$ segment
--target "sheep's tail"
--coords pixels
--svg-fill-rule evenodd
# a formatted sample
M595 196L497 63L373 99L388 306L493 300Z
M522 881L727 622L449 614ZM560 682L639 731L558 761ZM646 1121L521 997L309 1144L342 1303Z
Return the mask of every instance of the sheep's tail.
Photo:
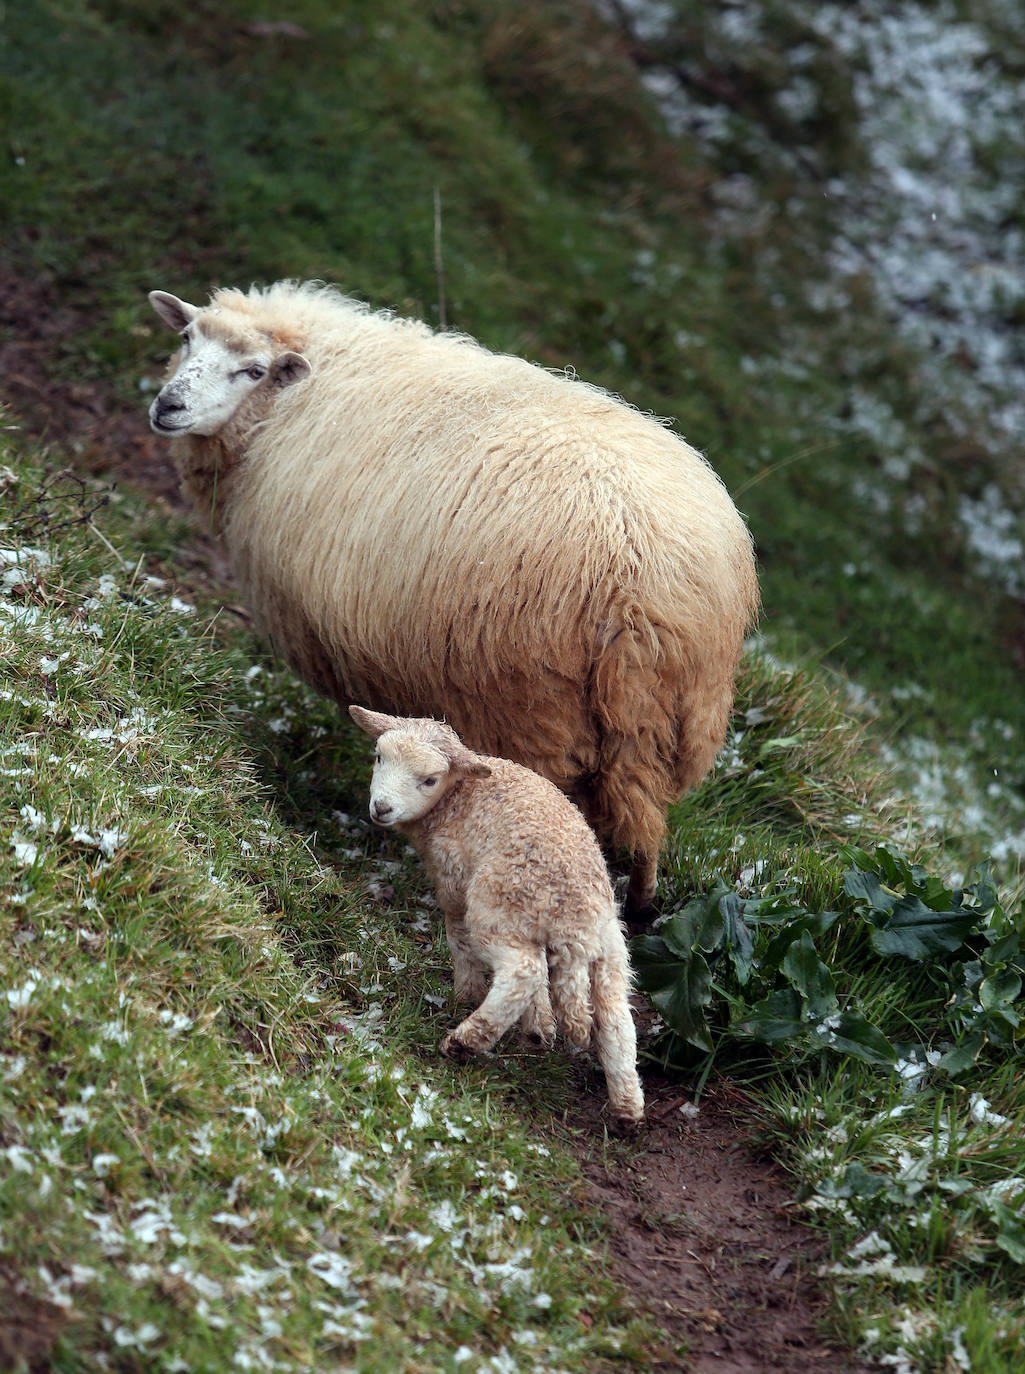
M591 675L589 708L597 739L597 766L591 777L582 780L578 801L594 828L614 845L631 851L635 862L628 905L637 906L653 898L658 855L666 832L666 808L708 773L724 737L733 696L735 666L740 646L738 635L723 643L719 654L706 651L700 662L693 662L693 647L678 633L655 627L637 606L626 608L598 655Z
M621 932L617 930L617 939L605 942L605 951L590 964L590 988L593 1013L592 1044L605 1075L611 1111L620 1126L635 1127L642 1121L644 1112L643 1094L637 1070L636 1032L629 1002L631 979L626 946Z

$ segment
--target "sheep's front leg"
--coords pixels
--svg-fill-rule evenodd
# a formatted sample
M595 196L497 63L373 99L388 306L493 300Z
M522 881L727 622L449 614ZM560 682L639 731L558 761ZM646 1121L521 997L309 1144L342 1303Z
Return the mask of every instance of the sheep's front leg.
M457 1001L477 1006L485 999L488 991L487 969L480 957L476 946L469 934L465 920L461 915L445 911L445 927L453 968L454 993Z
M542 994L547 980L544 953L535 947L517 946L513 947L488 944L479 946L481 956L492 969L492 985L483 1003L454 1030L444 1037L440 1046L441 1053L449 1057L463 1059L489 1050L507 1030L519 1020Z

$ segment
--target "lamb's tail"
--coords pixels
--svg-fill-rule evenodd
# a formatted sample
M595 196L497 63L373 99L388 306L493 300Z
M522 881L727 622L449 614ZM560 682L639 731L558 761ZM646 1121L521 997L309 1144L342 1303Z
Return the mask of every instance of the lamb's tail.
M579 1048L585 1048L590 1044L593 1021L589 951L575 941L549 946L547 953L551 1002L557 1025L570 1042Z
M595 942L570 941L549 947L547 951L552 1005L557 1025L570 1042L580 1048L593 1047L605 1074L610 1106L617 1128L633 1130L643 1121L644 1101L636 1066L636 1034L629 1001L631 979L626 945L614 910L610 907L611 932L603 932L596 950Z

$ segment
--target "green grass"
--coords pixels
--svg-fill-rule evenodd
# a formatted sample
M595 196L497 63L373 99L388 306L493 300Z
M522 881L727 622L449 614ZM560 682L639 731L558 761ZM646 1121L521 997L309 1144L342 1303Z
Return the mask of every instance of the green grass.
M737 715L716 773L674 810L662 891L672 912L723 883L747 903L783 893L804 912L841 912L817 947L842 996L893 1038L937 1045L947 984L869 958L844 886L844 845L906 849L946 883L994 849L1005 909L1016 920L1021 874L1012 839L1025 824L1025 697L1020 688L1020 606L977 568L956 511L1002 469L983 442L987 417L928 404L920 380L929 361L898 340L865 291L837 309L809 304L807 281L829 288L830 209L788 156L793 141L854 179L865 164L851 115L852 72L824 44L816 63L821 115L812 129L780 120L778 52L720 53L696 9L688 17L686 57L727 77L742 100L720 154L667 134L623 49L582 5L299 1L287 13L308 35L255 34L245 5L46 2L4 11L1 267L52 302L44 364L55 385L96 388L103 399L142 409L139 384L159 377L168 344L144 302L152 286L201 300L213 284L325 277L373 303L439 321L433 206L440 195L447 323L486 342L583 375L664 416L707 453L748 517L758 545L765 616L741 673ZM453 1368L464 1343L503 1368L593 1368L634 1355L643 1368L655 1337L604 1279L601 1224L582 1211L558 1124L577 1085L563 1060L514 1055L456 1074L434 1059L451 1014L446 956L417 866L364 829L366 750L200 588L175 590L191 525L127 494L82 523L99 487L46 482L24 443L7 440L0 541L50 555L0 567L3 1038L0 1236L31 1291L74 1303L54 1356L56 1369L83 1370L104 1350L118 1368L226 1367L225 1347L259 1368L265 1344L282 1367ZM924 1370L1018 1371L1021 1205L1011 1185L1022 1104L1013 1054L988 1047L961 1080L853 1062L798 1037L734 1056L717 1030L714 1051L685 1068L694 1086L723 1069L747 1076L767 1136L835 1250L833 1320L852 1342ZM779 213L742 213L726 235L709 208L737 172ZM766 3L772 33L811 42L794 13ZM1007 66L1021 45L987 12ZM971 1119L974 1092L1012 1124ZM770 128L780 156L765 158L755 130Z
M436 1040L453 1013L439 922L429 919L421 880L378 852L359 823L320 811L321 840L281 821L294 797L273 808L264 776L287 762L299 791L308 783L302 755L338 721L241 635L223 636L166 584L153 585L125 535L141 510L132 502L42 544L19 545L19 517L39 514L40 472L12 450L4 544L24 551L3 564L4 687L0 693L0 793L3 797L0 1106L0 1237L33 1292L65 1313L49 1368L90 1369L106 1350L121 1368L203 1368L238 1367L319 1368L334 1360L364 1369L456 1369L464 1345L511 1368L586 1368L652 1339L603 1277L601 1224L574 1202L575 1176L553 1126L567 1100L566 1064L528 1055L458 1074L436 1058ZM383 913L367 896L384 877L403 893ZM337 799L362 811L363 791L349 770Z

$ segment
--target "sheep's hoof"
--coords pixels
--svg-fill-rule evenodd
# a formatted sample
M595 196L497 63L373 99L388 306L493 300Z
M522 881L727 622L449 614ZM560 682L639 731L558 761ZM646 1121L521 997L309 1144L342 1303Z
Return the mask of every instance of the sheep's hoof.
M532 1028L523 1030L523 1035L528 1045L535 1049L547 1052L553 1049L556 1041L556 1031L542 1030Z
M630 934L635 935L649 931L661 912L659 904L654 900L641 901L636 903L630 900L628 896L623 913L624 919Z
M442 1055L457 1062L466 1062L475 1056L475 1051L461 1039L457 1036L456 1032L450 1032L443 1037L439 1047Z

